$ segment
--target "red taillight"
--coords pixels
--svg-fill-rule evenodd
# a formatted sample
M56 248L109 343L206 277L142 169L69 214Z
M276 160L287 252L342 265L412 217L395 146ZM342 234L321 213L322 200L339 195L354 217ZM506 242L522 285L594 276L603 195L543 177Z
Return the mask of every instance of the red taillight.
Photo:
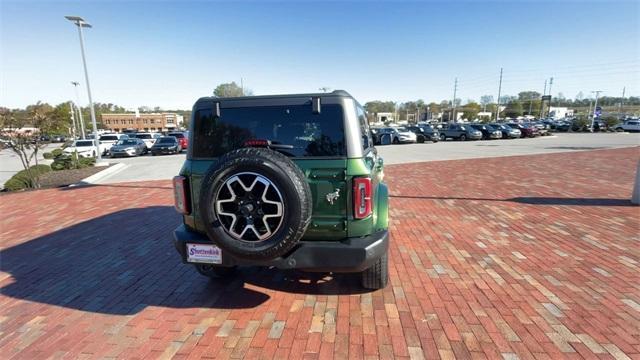
M182 176L175 176L173 179L174 195L175 207L178 212L184 214L189 214L190 212L189 204L187 195L188 187L187 181L186 177Z
M357 219L361 219L365 218L371 214L372 208L372 199L371 178L354 178L353 183L354 194L353 198L354 206L354 217Z
M244 147L267 147L271 144L270 143L268 140L258 139L251 139L244 142Z

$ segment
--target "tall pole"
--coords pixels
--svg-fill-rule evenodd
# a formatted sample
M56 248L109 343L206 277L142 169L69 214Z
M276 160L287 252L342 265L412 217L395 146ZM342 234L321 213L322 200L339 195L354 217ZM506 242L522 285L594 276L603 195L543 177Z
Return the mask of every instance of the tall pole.
M241 76L241 88L242 96L244 96L244 88L243 83L243 79Z
M457 122L457 119L455 114L456 106L457 85L457 76L455 79L454 86L454 90L452 104L452 117L454 120L454 122Z
M543 115L543 101L541 98L540 109L540 113L539 118L541 119ZM547 82L546 78L545 80L543 94L544 97L546 94Z
M549 112L551 105L553 96L552 93L553 77L551 77L549 83L549 95L551 98L549 100ZM547 113L547 117L548 115L550 113Z
M78 87L79 83L79 82L72 81L71 83L74 85L74 88L77 101L76 106L78 113L78 120L80 124L81 137L84 141L86 132L85 130L85 126L82 113L82 108L80 104L80 99L77 87Z
M499 87L497 100L496 113L496 122L498 122L499 121L500 105L501 87L503 74L503 68L501 68L500 71Z
M76 140L76 136L77 128L76 130L75 111L73 101L71 101L69 102L70 106L70 113L72 124L72 134L74 141Z
M601 91L593 91L591 92L595 93L595 101L594 105L592 118L591 125L591 130L593 133L594 128L594 124L596 115L598 100L599 93L603 92Z
M102 163L102 155L99 146L99 141L97 129L96 119L95 112L93 104L91 91L90 87L90 83L86 61L82 28L86 26L87 27L92 27L90 25L80 18L73 20L78 28L78 29L84 73L90 109L90 113L92 122L93 130L94 142L96 149L96 164Z
M625 96L626 87L623 87L622 96L619 107L619 118L623 117L622 116L623 105Z

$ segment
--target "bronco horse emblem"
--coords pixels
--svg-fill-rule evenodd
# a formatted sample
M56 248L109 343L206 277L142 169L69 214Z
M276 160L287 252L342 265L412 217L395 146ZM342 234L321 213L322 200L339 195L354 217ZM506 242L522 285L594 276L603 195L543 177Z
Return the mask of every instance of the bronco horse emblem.
M338 199L340 195L339 196L340 189L336 189L335 192L333 192L326 194L326 200L332 205L334 204L335 200L337 200Z

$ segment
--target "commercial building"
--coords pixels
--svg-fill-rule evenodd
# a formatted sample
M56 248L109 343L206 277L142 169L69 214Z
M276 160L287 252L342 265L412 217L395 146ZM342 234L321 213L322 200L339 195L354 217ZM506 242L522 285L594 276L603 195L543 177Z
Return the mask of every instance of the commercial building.
M101 120L103 127L114 132L128 132L132 131L141 132L166 132L176 130L180 128L183 122L183 116L173 113L144 113L140 114L132 113L120 113L118 114L101 114Z

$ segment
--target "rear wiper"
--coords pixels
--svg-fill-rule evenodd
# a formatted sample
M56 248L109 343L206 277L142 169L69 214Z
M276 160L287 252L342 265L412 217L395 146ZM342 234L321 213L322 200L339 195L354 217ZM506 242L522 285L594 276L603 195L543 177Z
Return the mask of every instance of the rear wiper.
M244 147L262 147L267 148L278 151L288 156L293 156L295 155L283 150L288 149L293 149L294 147L293 145L274 143L272 141L265 139L252 139L244 142Z

